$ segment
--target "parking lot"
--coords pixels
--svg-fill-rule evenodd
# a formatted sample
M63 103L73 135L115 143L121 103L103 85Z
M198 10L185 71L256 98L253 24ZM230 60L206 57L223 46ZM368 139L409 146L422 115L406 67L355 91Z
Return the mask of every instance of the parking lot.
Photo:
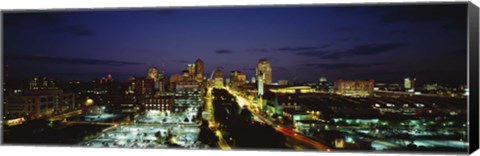
M196 109L190 109L181 113L173 113L153 111L147 112L137 117L132 124L115 126L98 135L94 138L81 144L82 146L97 147L110 147L133 148L153 148L182 147L192 149L197 149L201 147L201 144L197 141L199 132L200 130L195 120Z

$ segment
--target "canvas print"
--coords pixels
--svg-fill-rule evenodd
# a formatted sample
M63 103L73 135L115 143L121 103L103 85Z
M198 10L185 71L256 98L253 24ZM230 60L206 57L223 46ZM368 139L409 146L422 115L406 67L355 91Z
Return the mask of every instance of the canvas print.
M467 3L426 3L428 4L312 5L220 7L187 7L124 9L46 10L15 10L2 12L3 53L2 144L14 145L66 146L90 148L130 148L248 150L286 150L327 152L332 151L440 152L466 153L469 147L468 110L469 87L467 81Z

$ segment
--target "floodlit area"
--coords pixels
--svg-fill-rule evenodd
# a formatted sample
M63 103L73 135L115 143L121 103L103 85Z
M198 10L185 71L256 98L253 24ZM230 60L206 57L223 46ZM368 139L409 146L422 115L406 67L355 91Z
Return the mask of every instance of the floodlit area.
M102 122L110 120L116 118L121 117L121 115L116 114L112 114L104 113L103 114L95 115L85 115L84 117L85 121L94 122Z
M127 125L129 126L119 126L114 129L101 134L96 138L81 144L85 146L96 147L113 147L136 148L159 148L172 146L176 145L187 148L191 148L195 149L200 147L200 143L197 141L199 130L197 127L193 126L173 125L153 126Z
M180 113L172 113L168 111L163 112L157 111L148 111L146 112L142 115L136 118L137 119L133 122L140 123L144 123L155 124L155 123L159 124L163 123L174 124L192 124L196 122L197 115L198 109L196 108L189 108L185 111Z
M200 142L197 141L200 130L196 122L195 116L197 109L190 108L181 113L176 113L153 111L148 111L141 115L136 117L135 121L131 124L115 126L98 135L92 139L81 144L82 146L97 147L110 147L133 148L155 148L176 147L180 147L192 149L197 149L202 147Z

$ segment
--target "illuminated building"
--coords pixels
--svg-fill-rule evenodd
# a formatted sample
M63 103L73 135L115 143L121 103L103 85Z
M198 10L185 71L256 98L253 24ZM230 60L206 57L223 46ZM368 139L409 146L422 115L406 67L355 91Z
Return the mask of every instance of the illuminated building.
M258 80L260 76L261 78L262 76L263 82L265 84L271 84L272 82L272 69L270 63L266 60L268 59L260 59L257 65L256 72L256 76Z
M27 119L45 118L55 114L66 112L76 109L75 96L73 93L63 93L63 91L58 89L54 90L50 89L48 90L27 90L24 95L12 96L6 96L5 99L4 111L6 118L19 118L24 117Z
M225 84L228 86L230 86L231 85L230 78L226 78L225 80Z
M136 102L133 95L125 95L109 94L107 95L102 95L101 98L102 100L98 102L103 104L102 105L106 106L111 112L118 113L132 113L136 112L137 107Z
M105 77L103 77L96 79L96 83L103 84L114 82L114 80L111 74L109 74Z
M315 86L317 92L324 93L333 93L334 91L333 86L332 84L328 82L326 77L320 77L318 85Z
M120 94L125 93L121 84L117 82L115 82L111 74L108 74L107 76L95 79L92 84L82 91L85 91L90 94L94 94L98 95L103 94ZM79 87L80 82L78 81L76 82L70 82L70 84L69 84L72 88L75 87ZM64 87L66 88L61 88L63 89L68 88L70 87Z
M181 75L184 79L185 80L189 80L191 75L190 76L189 70L183 70Z
M414 92L414 85L416 80L415 78L411 79L412 78L405 78L404 81L404 89L409 92Z
M251 83L256 83L256 78L254 77L251 78Z
M204 63L201 59L197 59L195 62L195 73L196 77L195 75L197 81L200 80L200 81L203 80L204 74Z
M325 77L320 77L319 82L323 83L321 82L327 82L327 78Z
M174 100L173 96L156 96L158 97L146 98L142 103L142 107L143 105L144 110L149 111L156 111L167 112L165 111L173 112L174 104Z
M246 82L246 75L241 73L237 75L237 81L240 82Z
M230 73L230 79L232 82L237 81L237 77L240 73L240 71L236 70L232 71Z
M198 90L200 86L198 83L192 82L181 82L175 85L175 91L190 90Z
M147 77L148 79L152 79L157 80L159 75L159 70L155 67L149 67L147 71Z
M187 89L198 89L201 85L202 80L203 82L203 62L199 59L197 59L195 63L196 64L188 64L187 70L183 70L181 74L173 74L170 78L170 86L169 90L173 92L182 90Z
M138 77L130 77L128 80L128 93L144 97L150 97L154 95L155 91L155 80L150 78Z
M258 78L257 87L258 92L257 96L261 97L264 93L264 83L263 76L259 76Z
M276 86L272 85L268 87L271 92L278 93L311 93L315 92L315 89L309 86Z
M34 77L34 78L30 80L29 84L29 88L30 90L43 89L58 89L55 82L51 79L44 77L40 78Z
M220 69L219 67L213 74L214 76L214 87L216 88L220 88L224 87L223 80L223 73Z
M189 75L193 77L196 76L195 73L195 64L188 64L188 69L187 67L188 73Z
M174 97L174 112L183 112L190 108L194 108L199 107L203 102L201 94L200 96L200 91L197 89L186 89L182 90L175 92Z
M165 92L167 81L165 78L163 73L159 71L156 67L149 67L147 71L147 73L146 80L149 81L148 84L151 83L153 83L153 94L159 94ZM151 81L153 82L150 82Z
M288 85L288 80L278 80L278 84L281 85Z
M351 80L353 81L345 80L338 80L335 84L336 93L341 95L348 96L359 96L363 97L364 96L369 96L373 94L374 82L374 80Z
M241 73L240 71L236 70L230 72L230 80L229 84L227 81L227 83L231 88L236 89L240 86L246 83L246 75Z
M184 81L184 78L179 74L173 74L172 76L171 74L170 81L169 90L171 91L175 91L176 85Z

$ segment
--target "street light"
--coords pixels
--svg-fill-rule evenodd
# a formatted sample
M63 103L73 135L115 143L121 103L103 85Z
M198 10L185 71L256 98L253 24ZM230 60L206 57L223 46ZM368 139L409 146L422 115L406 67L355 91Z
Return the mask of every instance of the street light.
M93 99L87 98L85 102L85 105L88 106L95 104L94 103Z

